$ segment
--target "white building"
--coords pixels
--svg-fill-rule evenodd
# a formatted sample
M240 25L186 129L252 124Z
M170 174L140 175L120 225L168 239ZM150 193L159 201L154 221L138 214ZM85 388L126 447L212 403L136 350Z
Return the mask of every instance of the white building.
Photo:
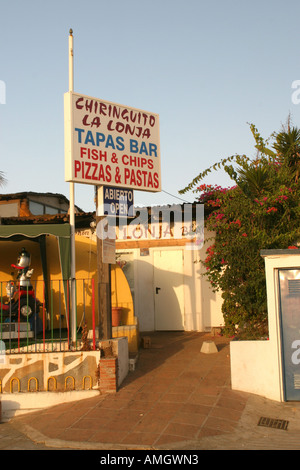
M209 238L213 235L205 232L203 242L203 235L191 234L191 229L185 226L176 234L176 224L182 225L179 220L164 221L161 217L158 222L152 220L148 227L140 223L141 219L137 216L129 225L116 242L117 260L121 265L129 283L134 300L135 314L138 318L140 331L178 330L193 331L206 331L223 326L222 301L220 293L214 293L207 278L203 275L204 269L200 261L206 257L206 249L212 242ZM180 214L183 206L175 206L180 208Z

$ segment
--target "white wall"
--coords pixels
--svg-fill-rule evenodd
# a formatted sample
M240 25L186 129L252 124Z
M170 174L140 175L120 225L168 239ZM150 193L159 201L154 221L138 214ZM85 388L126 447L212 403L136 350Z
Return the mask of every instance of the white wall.
M257 341L231 341L230 346L231 372L231 382L233 390L238 390L256 394L277 401L283 401L281 382L281 374L278 366L276 340Z
M189 250L183 246L157 247L149 248L149 254L145 256L142 255L143 251L138 248L117 249L118 256L123 253L124 259L132 258L134 266L133 273L134 271L134 296L135 314L138 318L140 331L155 331L155 307L154 274L154 250L183 250L184 306L184 323L186 331L204 331L224 324L221 310L222 302L220 293L213 293L210 284L206 278L201 275L203 268L200 262L206 255L206 246L199 250Z
M277 270L281 268L291 268L300 266L300 249L298 255L288 250L266 250L262 252L265 259L266 279L268 311L269 335L269 341L234 341L230 343L231 369L231 376L232 388L234 389L257 394L278 401L284 401L282 361L281 327L280 322L278 298L278 285Z

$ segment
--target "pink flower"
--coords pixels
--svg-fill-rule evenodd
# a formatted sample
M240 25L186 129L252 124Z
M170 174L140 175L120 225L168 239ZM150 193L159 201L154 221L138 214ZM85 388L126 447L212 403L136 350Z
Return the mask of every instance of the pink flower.
M242 234L243 237L247 237L247 234L245 233Z
M268 213L273 212L277 212L278 209L274 207L272 207L267 210L265 211Z
M229 222L231 223L228 225L234 224L239 225L237 226L241 227L241 222L238 218L236 221Z
M288 198L288 197L284 195L280 195L279 197L274 200L281 202L280 203L284 200L287 200Z

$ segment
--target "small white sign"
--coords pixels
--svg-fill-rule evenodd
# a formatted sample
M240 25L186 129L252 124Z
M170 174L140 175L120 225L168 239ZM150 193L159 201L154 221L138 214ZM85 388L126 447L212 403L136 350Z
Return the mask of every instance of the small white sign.
M116 246L115 240L106 238L102 240L102 261L103 263L112 264L116 264L116 254L115 250Z
M0 364L6 364L6 349L5 342L1 340L0 341Z

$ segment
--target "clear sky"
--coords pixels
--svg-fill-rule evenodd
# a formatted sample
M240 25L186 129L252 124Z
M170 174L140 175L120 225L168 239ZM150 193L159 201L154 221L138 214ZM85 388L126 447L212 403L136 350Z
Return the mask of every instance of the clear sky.
M64 182L64 124L63 95L68 89L68 37L70 27L74 32L74 91L101 99L157 113L160 117L162 193L135 192L135 206L179 203L181 198L191 203L196 196L192 191L182 196L177 193L200 172L221 159L237 153L256 156L248 123L254 123L265 138L280 129L291 112L293 124L300 127L300 104L292 103L292 83L300 78L300 0L234 0L108 0L51 0L0 0L0 135L1 169L5 174L8 183L0 190L3 194L27 191L62 193L69 198L69 183ZM86 211L94 211L94 186L75 184L75 203ZM231 181L220 171L211 173L204 182L229 186Z

